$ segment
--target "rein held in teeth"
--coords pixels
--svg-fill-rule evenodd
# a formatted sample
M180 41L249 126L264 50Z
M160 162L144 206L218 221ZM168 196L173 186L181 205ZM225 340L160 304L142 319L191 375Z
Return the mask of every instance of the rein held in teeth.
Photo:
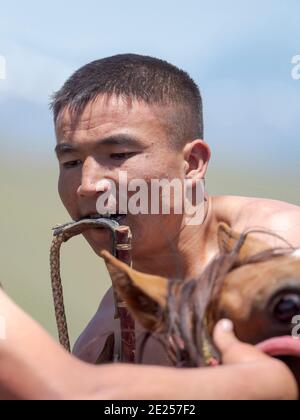
M66 318L61 277L60 272L60 250L63 243L91 228L98 228L107 229L111 232L112 242L112 248L111 253L120 261L130 266L132 262L131 257L131 245L132 235L129 226L121 226L117 220L106 217L100 217L98 218L89 218L81 220L77 222L72 222L53 228L53 239L50 252L50 260L51 280L57 326L60 344L68 351L71 351L67 322ZM114 361L119 361L129 363L135 363L135 323L124 302L117 294L113 284L115 301L115 319L119 321L120 326L119 333L115 333L114 340Z

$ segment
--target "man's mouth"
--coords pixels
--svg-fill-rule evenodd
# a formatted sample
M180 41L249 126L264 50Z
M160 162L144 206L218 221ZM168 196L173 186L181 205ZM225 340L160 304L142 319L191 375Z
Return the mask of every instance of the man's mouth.
M283 336L279 337L275 337L262 342L257 345L257 348L269 355L273 357L288 356L300 357L300 338L295 338L291 336Z
M83 216L79 219L80 221L86 219L90 220L94 220L103 218L104 219L113 220L119 223L126 217L126 214L121 214L117 213L113 214L105 213L107 214L88 214L84 216Z

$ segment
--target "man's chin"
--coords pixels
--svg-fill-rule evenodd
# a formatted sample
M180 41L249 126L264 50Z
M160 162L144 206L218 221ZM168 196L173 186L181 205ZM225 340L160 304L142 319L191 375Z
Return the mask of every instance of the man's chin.
M112 239L112 235L110 231L106 229L100 228L94 228L87 230L83 235L91 247L98 256L102 250L106 250L110 252L112 252L112 246L113 242Z
M158 246L158 239L161 234L161 229L156 231L157 227L162 225L157 222L157 216L148 217L138 215L133 218L128 215L119 220L119 224L129 226L133 235L132 242L132 254L133 258L140 258L156 250ZM109 229L93 228L86 231L83 235L96 254L99 255L102 250L106 250L112 253L112 234Z

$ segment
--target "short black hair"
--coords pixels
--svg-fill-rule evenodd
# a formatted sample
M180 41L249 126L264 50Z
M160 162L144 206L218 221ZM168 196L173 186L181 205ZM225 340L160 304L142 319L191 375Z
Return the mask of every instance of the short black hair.
M61 111L68 107L78 117L83 111L87 104L103 94L108 96L116 95L126 99L137 99L148 104L167 105L174 109L171 130L179 142L191 140L198 138L203 138L203 115L201 94L197 85L186 72L163 60L147 56L132 54L120 54L94 61L84 66L77 71L68 79L60 90L53 95L51 105L53 111L55 124Z

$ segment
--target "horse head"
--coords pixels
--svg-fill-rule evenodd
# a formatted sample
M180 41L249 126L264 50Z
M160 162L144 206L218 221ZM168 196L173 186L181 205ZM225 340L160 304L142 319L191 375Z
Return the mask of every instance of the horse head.
M136 320L150 333L165 337L166 346L169 354L175 364L181 366L200 366L213 357L217 358L218 354L211 340L213 328L219 319L228 318L233 321L237 337L243 341L260 346L262 350L273 356L293 356L286 360L295 372L300 375L300 340L292 337L294 316L300 316L300 256L298 251L290 247L271 249L262 239L258 239L253 229L240 235L233 231L225 224L221 223L218 229L219 254L208 266L198 279L168 279L139 272L122 263L105 251L101 254L105 260L117 292L124 299Z

